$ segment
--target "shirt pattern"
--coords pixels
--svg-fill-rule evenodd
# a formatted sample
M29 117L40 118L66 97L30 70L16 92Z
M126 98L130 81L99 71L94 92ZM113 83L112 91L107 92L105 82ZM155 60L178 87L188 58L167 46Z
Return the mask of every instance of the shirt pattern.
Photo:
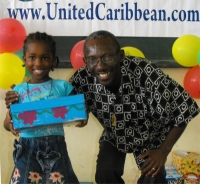
M194 117L199 113L199 109L196 103L184 89L184 88L149 61L145 59L130 57L125 57L123 62L121 62L121 72L122 76L121 83L119 90L116 94L111 93L106 87L98 83L96 80L88 70L86 66L83 67L75 73L69 81L74 86L77 93L84 93L86 100L86 104L88 112L92 112L104 128L100 141L107 141L113 144L119 150L126 153L132 152L136 159L139 168L144 161L145 160L139 159L139 155L149 150L159 147L165 139L167 134L172 127L179 127L185 125ZM112 126L112 118L114 114L116 118L116 125Z

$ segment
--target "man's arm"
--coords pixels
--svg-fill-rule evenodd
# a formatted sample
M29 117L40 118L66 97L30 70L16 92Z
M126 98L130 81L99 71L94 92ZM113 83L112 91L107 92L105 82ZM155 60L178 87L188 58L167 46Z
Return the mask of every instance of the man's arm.
M179 127L175 127L171 129L162 145L158 148L153 150L150 150L140 156L141 159L147 158L147 159L141 168L141 172L144 173L146 173L147 176L151 176L153 177L159 172L161 168L165 163L168 155L172 149L174 145L177 141L184 131L186 127L186 124L185 126Z

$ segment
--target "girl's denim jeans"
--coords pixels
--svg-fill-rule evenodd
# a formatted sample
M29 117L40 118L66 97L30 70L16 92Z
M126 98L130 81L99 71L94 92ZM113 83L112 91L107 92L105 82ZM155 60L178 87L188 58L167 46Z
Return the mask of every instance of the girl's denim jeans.
M69 156L67 150L65 139L63 136L47 136L49 137L24 138L20 138L19 141L15 140L14 143L14 147L15 149L13 153L13 157L15 165L11 178L10 183L27 184L31 183L38 184L51 184L55 183L57 184L61 183L63 184L68 183L72 184L73 183L79 183L77 178L73 170Z

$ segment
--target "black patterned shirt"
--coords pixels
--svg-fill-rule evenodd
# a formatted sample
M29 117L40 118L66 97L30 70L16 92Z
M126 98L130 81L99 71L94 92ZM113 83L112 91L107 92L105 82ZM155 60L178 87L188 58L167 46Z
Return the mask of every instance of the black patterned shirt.
M104 128L100 141L107 141L116 146L118 150L127 153L133 153L139 168L144 161L137 158L143 153L149 150L159 147L165 139L168 132L174 127L180 127L185 125L195 117L200 111L196 103L186 91L178 83L162 72L162 70L158 68L148 60L144 59L129 57L125 57L123 62L121 62L121 73L122 75L120 87L117 93L111 93L111 91L97 81L88 70L86 66L83 67L74 74L69 81L74 87L77 93L83 93L85 96L87 110L95 116Z

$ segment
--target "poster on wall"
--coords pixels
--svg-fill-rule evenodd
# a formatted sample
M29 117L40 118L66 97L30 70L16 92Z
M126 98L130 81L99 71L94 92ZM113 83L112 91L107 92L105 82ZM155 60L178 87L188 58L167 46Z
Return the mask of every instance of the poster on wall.
M110 0L58 0L0 0L0 19L5 18L13 18L20 21L24 26L28 34L29 33L37 31L45 32L54 36L57 43L58 53L61 62L59 67L70 67L70 52L73 46L78 42L82 40L93 31L102 30L106 30L111 32L118 37L122 47L129 46L135 47L142 51L147 58L157 62L162 67L167 67L174 62L171 51L174 41L179 37L185 34L191 34L199 36L200 24L200 3L196 0L183 0L179 1L171 0L166 1L154 0L117 0L119 1Z

